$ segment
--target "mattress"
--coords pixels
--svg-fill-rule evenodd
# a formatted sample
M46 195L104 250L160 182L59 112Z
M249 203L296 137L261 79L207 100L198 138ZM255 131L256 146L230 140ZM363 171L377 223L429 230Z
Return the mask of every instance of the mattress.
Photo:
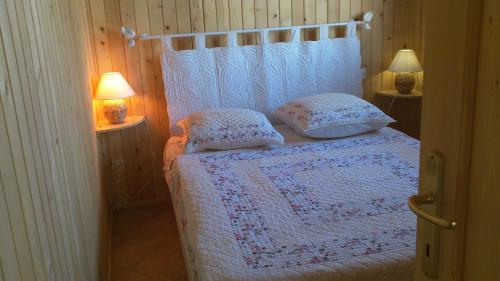
M182 138L174 137L169 140L164 154L165 174L171 193L190 280L339 280L343 281L368 280L373 281L412 280L415 247L416 219L406 206L406 199L418 190L419 142L399 132L389 128L357 136L332 140L312 140L297 135L285 126L276 128L285 136L286 142L284 146L188 154L182 154Z

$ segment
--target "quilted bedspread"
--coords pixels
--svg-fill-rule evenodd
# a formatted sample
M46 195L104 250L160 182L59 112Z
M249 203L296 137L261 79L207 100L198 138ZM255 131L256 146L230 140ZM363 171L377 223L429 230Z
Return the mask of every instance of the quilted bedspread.
M191 280L356 280L371 281L412 280L416 227L416 219L406 206L406 199L417 191L419 142L392 129L386 128L377 132L335 140L289 142L286 146L178 155L172 163L166 163L166 176L171 190Z

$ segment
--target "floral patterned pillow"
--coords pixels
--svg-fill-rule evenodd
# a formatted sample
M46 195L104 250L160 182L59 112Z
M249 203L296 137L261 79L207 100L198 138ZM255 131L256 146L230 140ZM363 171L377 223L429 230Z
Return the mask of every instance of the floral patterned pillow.
M229 108L211 109L194 113L178 122L177 125L183 129L185 140L185 152L187 153L203 151L208 149L221 150L244 148L262 146L272 144L283 144L284 140L281 134L276 131L268 120L262 113L250 110Z
M282 106L276 110L275 115L283 122L294 129L298 133L304 136L316 138L333 138L349 136L383 128L395 120L385 114L375 106L355 96L341 93L326 93L297 99Z

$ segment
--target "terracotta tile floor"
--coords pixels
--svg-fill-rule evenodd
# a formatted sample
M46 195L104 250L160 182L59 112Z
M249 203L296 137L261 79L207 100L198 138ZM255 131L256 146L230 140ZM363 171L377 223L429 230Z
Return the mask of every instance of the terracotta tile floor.
M176 226L174 213L172 208L166 205L154 206L122 210L115 213L113 217L111 257L111 280L115 281L176 281L187 280L180 242Z

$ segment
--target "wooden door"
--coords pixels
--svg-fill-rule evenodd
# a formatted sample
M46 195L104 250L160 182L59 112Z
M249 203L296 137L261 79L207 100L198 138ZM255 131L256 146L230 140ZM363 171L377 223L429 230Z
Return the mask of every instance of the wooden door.
M438 228L423 219L419 219L417 230L417 253L415 275L415 280L446 280L495 281L500 280L500 197L500 46L500 4L498 0L442 0L425 2L425 87L425 95L422 106L421 167L420 194L426 192L427 158L431 151L439 151L443 156L444 164L441 194L437 204L441 207L437 214L441 218L457 221L457 227L452 230ZM423 262L430 253L425 235L430 230L438 229L439 237L435 246L438 267L435 278L430 278L425 272Z

